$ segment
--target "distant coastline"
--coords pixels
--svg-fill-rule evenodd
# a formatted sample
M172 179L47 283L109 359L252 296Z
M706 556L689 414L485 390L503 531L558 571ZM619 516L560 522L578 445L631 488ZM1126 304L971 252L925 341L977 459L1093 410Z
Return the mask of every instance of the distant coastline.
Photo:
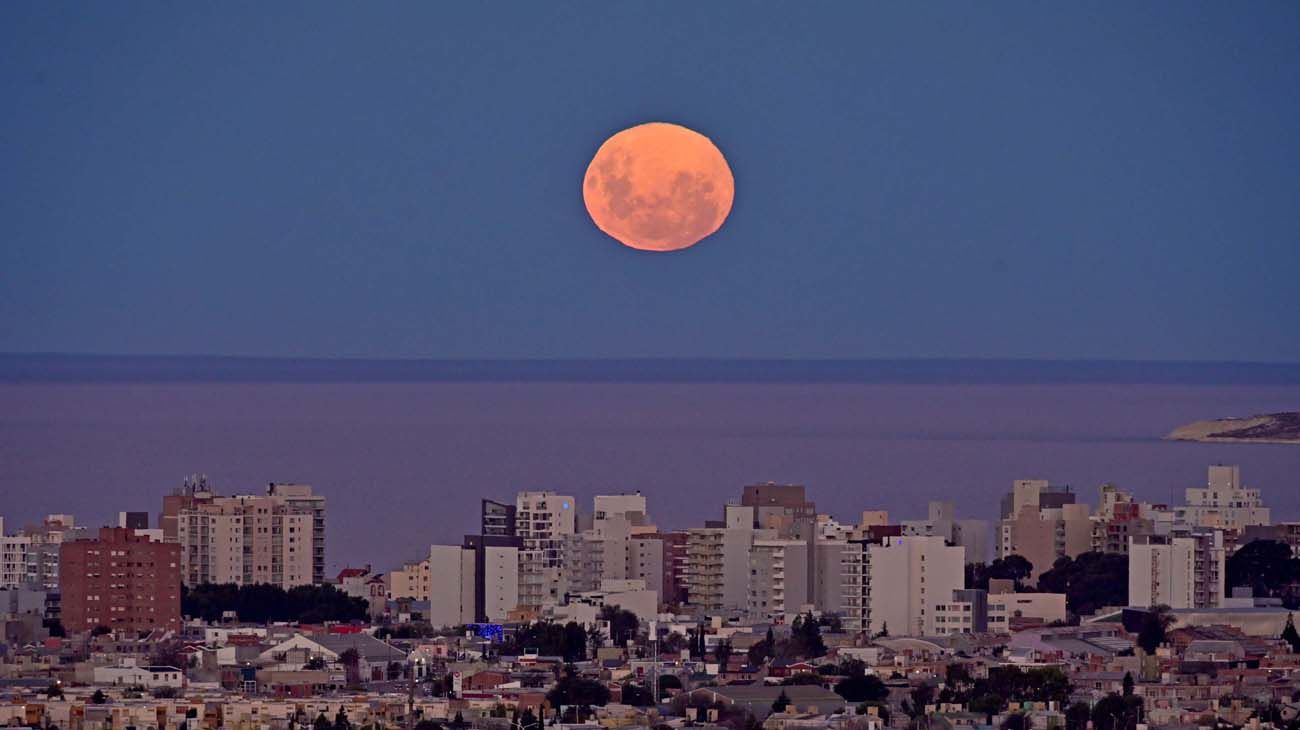
M9 353L0 355L0 383L288 382L313 383L506 382L729 383L984 384L1019 384L1300 385L1300 363L986 359L655 359L355 359Z
M1166 436L1166 440L1218 443L1263 443L1300 444L1300 412L1281 412L1240 418L1226 418L1194 422L1176 428Z

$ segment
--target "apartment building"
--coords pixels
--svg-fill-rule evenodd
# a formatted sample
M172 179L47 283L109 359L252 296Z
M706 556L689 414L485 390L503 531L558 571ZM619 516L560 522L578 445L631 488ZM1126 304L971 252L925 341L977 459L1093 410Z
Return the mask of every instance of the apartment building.
M988 546L990 529L988 521L973 519L960 519L956 517L954 504L949 501L931 501L928 506L928 515L926 520L910 520L901 522L903 535L916 536L941 536L952 544L963 546L966 550L966 558L968 562L986 562L988 558Z
M1075 494L1067 489L1052 488L1046 480L1016 480L1011 491L1002 499L1002 518L999 526L997 557L1002 558L1015 554L1026 558L1034 565L1031 580L1051 568L1059 557L1074 557L1091 549L1093 541L1093 526L1088 505L1075 502Z
M98 539L85 539L65 542L60 546L62 622L70 632L84 631L103 625L115 631L144 632L156 629L179 630L181 617L181 546L158 542L127 528L101 528Z
M778 539L755 539L752 543L749 558L749 579L747 591L747 616L754 621L771 621L784 624L787 616L794 615L813 602L807 588L810 582L807 572L809 563L807 542L802 540Z
M1223 531L1203 528L1186 528L1169 535L1147 535L1134 538L1129 549L1129 605L1139 607L1167 605L1173 608L1214 608L1223 605L1225 593L1226 557Z
M887 515L882 512L870 513L864 512L861 530L861 537L848 540L839 554L841 559L841 586L840 609L842 613L842 624L846 632L853 633L868 632L871 628L871 604L872 586L871 563L871 547L880 545L887 538L901 536L901 526L888 524Z
M687 588L690 604L710 613L742 613L748 608L749 593L750 549L755 537L774 538L776 534L771 530L758 531L754 527L754 507L726 504L723 523L687 530Z
M566 590L563 567L564 538L576 532L576 503L573 497L546 491L524 491L516 496L516 536L520 541L518 578L519 606L533 610L560 603Z
M387 596L390 600L409 599L423 601L428 599L432 589L429 557L418 561L407 561L401 568L393 570L385 575L387 586Z
M163 519L168 519L167 510L176 509L175 521L176 539L181 547L183 580L188 587L205 583L270 584L285 588L323 582L325 553L325 497L312 493L311 486L271 483L265 495L218 496L209 491L172 495L173 501L165 500ZM165 539L169 528L163 527Z
M438 576L429 589L430 621L434 626L450 626L478 622L504 623L520 603L520 550L517 538L484 535L466 536L462 545L432 545L428 562L431 575Z
M60 547L62 543L88 536L87 529L75 525L74 516L66 514L53 514L47 516L40 524L27 526L11 536L4 533L4 519L0 516L0 588L26 588L51 591L57 590L60 571Z
M573 594L600 590L605 583L611 581L639 580L659 598L663 579L662 543L657 535L657 528L649 521L645 496L637 494L599 495L593 498L593 512L589 515L580 515L579 523L583 528L577 533L565 536L563 543L562 561L566 594Z
M1178 521L1187 525L1223 530L1236 534L1251 526L1270 525L1270 509L1264 505L1259 490L1242 487L1239 466L1212 465L1208 467L1207 486L1203 488L1189 488L1185 490L1186 505L1175 508Z
M1010 633L1018 626L1026 623L1045 624L1065 621L1067 617L1064 594L1042 593L989 592L978 589L954 590L950 601L935 605L935 632L938 636L965 633Z
M901 536L885 538L879 545L868 545L870 594L868 630L874 635L886 630L892 635L924 636L936 634L936 605L948 602L954 591L964 589L965 549L960 546L949 546L942 537Z

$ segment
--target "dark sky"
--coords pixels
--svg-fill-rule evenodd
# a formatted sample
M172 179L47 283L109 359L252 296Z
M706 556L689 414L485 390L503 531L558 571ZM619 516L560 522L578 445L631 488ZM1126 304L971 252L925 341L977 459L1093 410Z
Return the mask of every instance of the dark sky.
M758 356L765 357L985 357L1300 360L1300 3L755 3L643 3L2 3L0 18L0 350L394 357ZM651 255L622 247L596 230L581 207L582 172L600 142L618 129L649 120L674 121L708 134L726 154L738 181L735 208L720 233L684 253Z

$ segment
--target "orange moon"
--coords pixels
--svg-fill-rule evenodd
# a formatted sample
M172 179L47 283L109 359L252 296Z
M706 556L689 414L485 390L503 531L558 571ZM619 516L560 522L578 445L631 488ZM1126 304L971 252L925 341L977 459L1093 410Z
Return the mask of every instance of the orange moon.
M647 123L618 132L603 143L587 168L583 186L584 203L593 221L604 232L628 247L649 251L672 251L688 248L718 230L730 212L734 197L734 179L724 156L708 137L674 123Z

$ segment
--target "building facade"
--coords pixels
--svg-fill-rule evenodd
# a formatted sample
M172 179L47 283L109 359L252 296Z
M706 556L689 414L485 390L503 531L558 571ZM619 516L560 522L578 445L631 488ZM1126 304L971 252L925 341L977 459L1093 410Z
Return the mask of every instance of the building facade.
M950 545L941 537L901 536L885 538L879 545L868 545L870 585L868 629L873 636L886 631L893 636L914 636L935 635L937 626L935 605L950 602L954 591L964 589L965 567L964 547Z
M1129 605L1139 607L1166 605L1176 609L1215 608L1224 604L1225 558L1223 531L1196 528L1177 532L1172 535L1147 535L1134 538L1129 550Z
M519 558L519 606L534 610L560 603L566 590L563 567L563 554L565 538L576 533L576 503L573 497L546 491L525 491L518 494L516 500L516 537L520 539Z
M77 632L89 630L101 625L117 631L145 632L157 629L179 630L181 618L181 550L179 545L154 541L127 528L102 528L97 539L66 542L60 546L62 621L67 630Z
M172 496L174 501L164 501L164 520L170 506L178 510L175 521L176 539L182 550L182 576L187 587L208 583L233 583L239 585L268 584L286 588L324 582L325 546L325 497L312 494L310 486L271 484L266 495L217 496L209 491ZM163 527L164 538L169 528Z

